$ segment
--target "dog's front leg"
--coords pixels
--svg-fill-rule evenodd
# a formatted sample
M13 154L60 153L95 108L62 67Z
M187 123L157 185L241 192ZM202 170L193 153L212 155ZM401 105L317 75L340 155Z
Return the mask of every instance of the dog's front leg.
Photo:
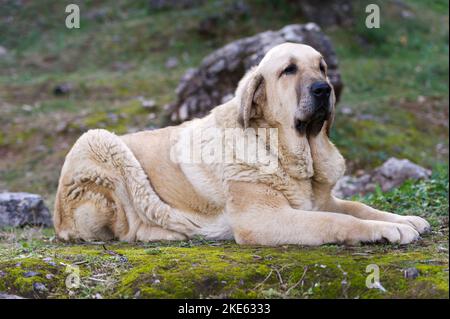
M346 214L362 219L369 220L376 220L409 225L413 227L420 233L424 233L430 229L430 224L423 218L416 216L404 216L378 210L359 202L344 200L331 196L323 208L329 211Z
M287 200L280 192L276 191L265 185L242 182L230 182L228 191L227 212L236 242L240 244L263 245L273 246L284 244L317 245L329 243L341 243L374 242L386 239L391 242L395 242L405 244L417 239L419 235L411 226L381 221L365 220L348 215L328 212L304 211L291 208Z

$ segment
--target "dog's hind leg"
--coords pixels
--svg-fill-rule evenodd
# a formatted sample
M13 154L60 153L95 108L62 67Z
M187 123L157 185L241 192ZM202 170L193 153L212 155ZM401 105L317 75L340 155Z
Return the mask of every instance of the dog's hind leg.
M158 226L163 229L184 234L189 236L197 232L198 226L183 213L164 203L154 191L144 171L132 152L117 136L104 130L91 130L81 136L67 156L63 167L55 205L55 227L60 237L88 237L83 232L93 224L97 225L88 234L94 233L105 222L110 222L108 226L116 237L130 241L135 240L141 223L151 226ZM79 217L90 215L84 224L79 222ZM118 230L123 223L128 225Z

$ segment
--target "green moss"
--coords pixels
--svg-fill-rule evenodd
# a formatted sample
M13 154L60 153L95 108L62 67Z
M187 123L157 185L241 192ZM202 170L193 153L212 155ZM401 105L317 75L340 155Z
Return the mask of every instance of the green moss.
M198 240L189 242L166 242L142 244L107 243L105 247L101 245L74 244L50 245L39 242L27 245L28 257L19 258L24 248L17 249L0 258L1 290L29 297L42 298L92 298L98 293L104 297L119 298L197 298L218 297L241 298L402 298L406 297L429 298L445 298L448 294L448 252L438 251L436 243L443 243L448 237L433 233L422 241L408 246L386 245L367 245L351 247L328 245L320 247L307 247L285 246L276 248L266 247L243 247L230 242L215 242ZM386 292L366 287L367 272L366 267L371 264L377 265L380 270L380 281ZM77 265L80 270L81 286L75 289L66 289L67 265ZM403 269L416 267L421 275L415 279L404 279ZM32 286L37 282L45 284L48 290L37 293ZM35 276L24 279L24 274L29 271L37 272ZM52 257L53 266L42 260L46 257ZM49 280L44 275L52 273L55 277Z
M47 296L51 292L62 291L64 282L64 267L58 264L52 265L37 258L23 258L0 263L1 278L0 283L0 291L4 291L13 294L15 294L30 298L42 298ZM35 284L40 284L45 285L45 290L36 289Z

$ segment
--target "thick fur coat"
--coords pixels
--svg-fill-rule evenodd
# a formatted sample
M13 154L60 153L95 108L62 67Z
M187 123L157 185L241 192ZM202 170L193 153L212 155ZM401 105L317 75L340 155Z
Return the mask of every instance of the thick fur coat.
M198 235L213 239L235 239L238 244L270 245L291 244L318 245L328 243L351 243L387 240L391 242L410 243L430 227L421 217L398 215L377 210L360 203L338 199L331 195L332 188L345 171L345 161L328 137L334 116L334 93L326 74L326 65L320 53L306 45L285 43L270 50L261 62L243 77L232 100L214 108L208 116L171 127L119 136L104 130L91 130L81 136L67 155L61 174L55 202L54 224L58 238L65 240L100 240L116 239L128 241L181 240ZM209 161L191 155L217 153L217 144L223 145L222 151L230 156L227 160ZM244 157L236 147L236 140L244 140L247 152ZM265 153L265 163L249 160L253 155ZM277 132L274 139L268 132ZM232 131L234 135L228 136L225 132Z

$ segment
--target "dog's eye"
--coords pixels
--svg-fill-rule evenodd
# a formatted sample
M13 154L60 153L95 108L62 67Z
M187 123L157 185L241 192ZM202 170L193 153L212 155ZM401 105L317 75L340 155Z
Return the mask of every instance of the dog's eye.
M282 75L287 75L294 74L296 73L298 69L296 65L295 64L291 64L283 70Z
M321 72L324 74L326 73L326 69L324 64L322 63L320 63L319 67Z

